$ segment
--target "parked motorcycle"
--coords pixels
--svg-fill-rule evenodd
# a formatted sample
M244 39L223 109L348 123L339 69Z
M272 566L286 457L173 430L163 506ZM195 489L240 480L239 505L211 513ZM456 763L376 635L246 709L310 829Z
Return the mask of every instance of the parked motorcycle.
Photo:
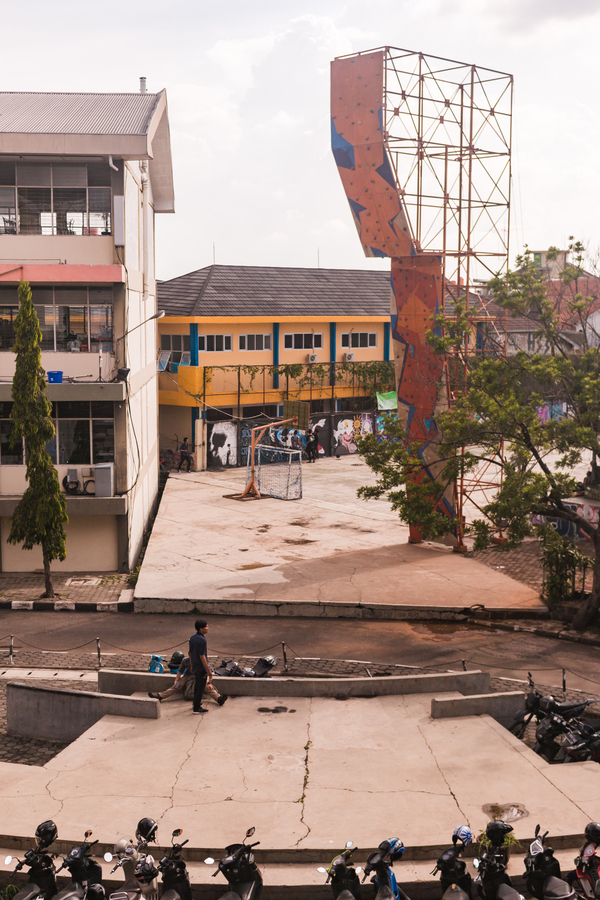
M585 710L591 703L599 702L595 699L588 699L574 702L570 701L557 701L553 695L543 695L536 689L530 672L527 672L529 691L526 697L524 706L514 714L514 721L509 730L518 738L523 738L528 725L534 718L538 725L549 715L555 714L568 721L572 720L582 715Z
M352 856L357 848L352 846L352 841L348 841L345 850L333 859L329 869L318 867L317 871L327 874L326 885L330 880L335 900L361 900L361 886L358 876L362 870L360 866L355 868L349 864Z
M562 744L562 750L564 754L563 763L590 761L600 762L600 732L585 723L578 723L576 726L569 730Z
M255 828L251 827L246 833L243 844L235 843L225 848L226 855L219 861L217 869L213 874L214 878L220 871L228 881L229 891L222 896L221 900L262 900L263 894L263 881L262 876L255 862L252 848L258 845L259 841L247 845L244 841L255 833ZM209 865L214 864L215 860L209 857L203 861Z
M548 832L546 832L540 837L540 825L538 824L535 830L534 840L530 844L529 849L524 861L526 870L524 874L527 890L538 900L544 900L547 887L547 882L549 878L561 879L560 864L554 856L553 848L544 845Z
M23 889L16 894L14 900L48 900L55 895L57 890L56 879L56 871L52 855L45 853L48 848L58 837L57 827L53 821L47 820L37 827L35 833L35 848L26 851L23 860L17 860L17 865L12 873L13 876L24 867L29 867L29 880ZM13 857L9 855L5 859L5 865L9 866L13 861Z
M437 861L434 869L431 874L436 875L439 871L443 897L454 884L460 889L460 894L470 898L472 879L464 861L460 859L460 854L472 843L473 837L471 829L464 825L458 827L453 833L452 838L453 846L447 850L445 850ZM459 900L456 891L452 891L447 900L452 896L455 900Z
M581 898L594 898L599 878L600 858L595 854L600 842L600 824L591 822L587 825L585 831L585 841L581 848L579 855L574 860L576 869L566 875L566 880ZM600 884L598 888L600 893Z
M124 884L120 890L111 894L109 900L153 900L157 898L156 880L159 870L155 867L153 857L145 852L148 844L156 840L157 824L153 819L146 817L139 821L136 831L136 844L130 839L122 838L115 845L115 851L118 861L111 871L111 875L119 868L123 868ZM115 857L108 851L104 856L105 862L111 862Z
M161 900L192 900L192 892L186 865L182 855L182 849L189 840L175 844L174 839L182 834L182 829L176 829L172 834L172 845L170 851L158 862L158 869L162 877L162 889Z
M57 873L61 873L62 869L67 868L71 876L72 881L55 896L55 900L82 900L87 895L89 887L94 886L94 895L103 894L102 881L102 870L99 864L90 858L92 847L99 842L97 840L89 844L88 839L92 834L91 829L85 832L84 843L75 846L69 851Z
M392 868L394 862L402 859L405 849L401 840L397 838L390 838L389 840L385 840L380 844L378 849L369 855L364 871L363 882L370 874L374 873L371 881L377 889L375 900L408 900L407 896L398 885Z
M474 865L478 872L475 883L479 897L483 900L523 900L522 896L512 887L512 883L506 871L508 856L507 849L503 846L506 836L514 830L509 824L498 820L487 823L486 834L490 846L482 851L479 858L474 860Z
M230 677L270 677L269 673L276 665L278 660L276 656L271 655L266 657L262 657L258 659L254 667L240 667L236 660L222 660L221 664L214 671L215 675Z

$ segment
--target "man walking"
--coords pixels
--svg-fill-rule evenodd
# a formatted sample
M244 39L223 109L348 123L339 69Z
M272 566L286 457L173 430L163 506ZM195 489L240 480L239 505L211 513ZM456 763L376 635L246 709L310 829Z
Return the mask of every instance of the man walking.
M207 683L211 684L213 675L207 660L207 644L206 635L210 629L205 619L198 619L195 623L196 633L191 636L189 643L189 654L192 672L195 677L195 683L193 703L193 714L201 714L208 711L201 705L202 696Z
M189 473L191 468L192 462L192 458L189 452L188 438L184 437L183 441L180 446L180 460L177 471L180 472L183 464L185 461L187 464L187 472Z

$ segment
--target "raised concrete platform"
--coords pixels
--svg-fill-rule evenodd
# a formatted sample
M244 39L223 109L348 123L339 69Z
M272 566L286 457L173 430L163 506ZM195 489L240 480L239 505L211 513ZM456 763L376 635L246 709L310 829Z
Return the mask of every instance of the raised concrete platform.
M437 616L456 617L472 606L482 604L487 608L544 609L535 591L501 573L438 544L408 545L408 529L402 525L387 500L357 500L357 487L375 482L371 470L356 457L320 460L317 465L303 467L304 499L287 503L269 498L242 504L225 496L243 487L243 472L237 469L216 473L173 474L168 480L135 590L136 611L252 615L350 616L364 618L422 618L430 608Z
M373 697L389 695L457 691L465 695L479 694L490 689L490 677L488 672L475 671L422 674L365 678L365 677L294 678L282 676L267 678L236 678L215 676L213 682L218 691L229 696L293 697L333 697L337 699L352 697ZM98 688L103 694L122 695L162 691L173 684L174 679L172 675L104 669L98 672Z

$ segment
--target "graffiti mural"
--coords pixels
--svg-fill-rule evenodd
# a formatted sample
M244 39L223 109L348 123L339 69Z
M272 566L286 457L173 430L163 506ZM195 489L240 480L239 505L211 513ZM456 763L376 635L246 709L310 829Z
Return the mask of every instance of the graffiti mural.
M358 440L365 435L373 433L374 427L374 418L372 413L358 413L356 414L340 414L333 416L331 424L332 432L332 455L339 456L358 453Z
M234 467L238 465L237 452L238 442L237 437L238 429L237 422L231 421L209 423L208 432L207 462L209 467Z
M318 441L318 457L331 456L331 431L330 416L315 415L310 417L309 423L311 428L316 430Z

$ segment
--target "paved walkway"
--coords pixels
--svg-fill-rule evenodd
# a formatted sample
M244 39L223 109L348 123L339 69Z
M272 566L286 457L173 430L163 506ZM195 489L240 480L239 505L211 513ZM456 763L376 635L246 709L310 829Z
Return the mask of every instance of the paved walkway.
M171 476L165 490L135 591L136 609L154 611L177 607L173 601L222 602L224 613L232 602L303 604L308 603L371 606L399 605L439 607L464 607L479 603L491 607L543 608L537 592L507 576L502 572L436 544L408 545L408 531L386 500L357 500L357 487L374 482L373 472L360 459L348 458L319 460L318 465L304 468L304 499L287 503L271 499L242 503L228 497L244 486L242 470Z

